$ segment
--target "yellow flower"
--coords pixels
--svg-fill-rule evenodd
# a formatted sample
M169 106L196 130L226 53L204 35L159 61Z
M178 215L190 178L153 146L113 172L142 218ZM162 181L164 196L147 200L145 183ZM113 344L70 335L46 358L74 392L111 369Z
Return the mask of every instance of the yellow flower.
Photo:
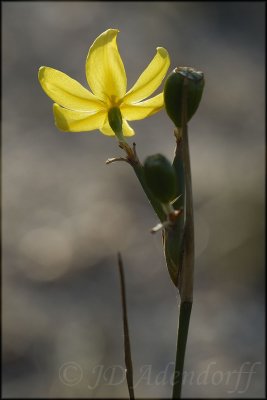
M127 80L124 66L119 53L116 40L119 29L109 29L96 38L90 49L86 61L85 69L87 81L92 91L92 93L75 80L63 73L50 67L40 67L38 76L40 84L47 95L55 102L53 108L56 126L63 131L78 132L99 129L104 135L115 136L109 124L108 112L114 108L119 109L122 117L122 128L124 136L134 136L134 131L126 121L139 120L145 118L163 109L163 93L144 101L148 97L159 87L168 69L170 62L168 53L163 47L158 47L156 55L130 90L126 93Z

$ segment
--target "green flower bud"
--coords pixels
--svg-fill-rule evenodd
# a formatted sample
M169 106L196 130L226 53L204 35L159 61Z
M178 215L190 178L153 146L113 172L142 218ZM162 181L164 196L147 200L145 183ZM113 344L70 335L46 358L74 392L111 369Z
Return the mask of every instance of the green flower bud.
M202 95L204 87L204 74L189 67L178 67L173 70L166 80L164 88L164 100L167 113L174 123L176 127L182 127L183 119L182 115L183 109L183 104L184 96L186 96L187 100L184 105L186 114L183 121L186 123L190 120L195 113L199 105Z
M147 157L144 164L144 172L145 178L147 185L152 193L157 199L163 203L167 203L174 199L176 192L176 174L174 169L170 163L167 158L160 154L158 154Z
M110 126L120 141L124 141L123 137L122 128L122 117L120 109L118 107L114 107L108 110L108 118Z

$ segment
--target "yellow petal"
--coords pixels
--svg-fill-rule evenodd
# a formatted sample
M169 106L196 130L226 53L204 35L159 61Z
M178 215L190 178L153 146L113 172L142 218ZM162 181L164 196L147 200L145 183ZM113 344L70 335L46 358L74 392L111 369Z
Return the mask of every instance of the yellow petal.
M120 108L123 116L126 119L130 121L143 119L154 114L162 109L164 105L163 93L160 93L160 94L152 98L145 101L134 104L127 104L123 103Z
M123 126L122 124L123 134L125 136L129 136L127 137L135 135L135 132L130 126L124 118L123 120Z
M118 50L116 40L119 30L115 29L109 29L97 37L90 49L86 61L86 74L88 83L93 93L100 99L106 102L109 101L115 101L120 99L125 95L127 82L126 77L125 69Z
M110 128L108 117L107 115L104 122L101 127L100 130L104 135L111 136L115 136L115 134L111 127Z
M115 134L109 124L108 118L106 118L105 122L101 128L100 131L104 134L110 136L115 136ZM123 119L122 128L124 137L125 136L132 136L136 133L134 131L129 125L125 119Z
M78 132L89 131L93 130L98 129L102 126L106 116L107 112L102 110L98 112L94 113L75 111L69 110L62 107L57 104L53 104L53 108L55 120L55 123L58 129L65 132Z
M52 68L46 67L41 67L39 70L38 78L41 85L46 94L54 101L64 107L69 108L74 110L85 111L91 111L89 112L97 111L103 109L104 104L95 97L90 91L86 89L79 83L75 80L71 78L67 75L59 71Z
M126 94L124 98L124 102L137 102L146 98L152 94L160 85L167 71L170 64L169 56L167 50L158 46L156 55L134 85Z

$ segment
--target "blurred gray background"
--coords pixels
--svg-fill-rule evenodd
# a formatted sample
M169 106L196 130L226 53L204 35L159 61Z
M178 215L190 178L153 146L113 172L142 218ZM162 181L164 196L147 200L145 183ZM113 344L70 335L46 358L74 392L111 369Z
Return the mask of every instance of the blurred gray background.
M90 133L61 133L53 125L52 102L42 91L37 78L38 68L43 65L61 70L86 86L84 67L88 49L97 36L109 28L119 28L118 45L128 76L128 88L132 85L153 57L157 46L163 46L169 51L172 69L177 66L192 66L205 72L206 86L200 108L189 125L196 235L195 293L186 357L183 396L193 398L260 398L265 396L264 331L264 132L264 50L265 2L2 2L3 130L3 226L3 327L3 397L59 397L116 398L129 396L123 373L124 364L121 310L116 254L119 249L124 258L136 397L165 398L171 396L179 298L166 269L161 246L161 234L152 237L149 231L157 220L130 167L124 163L105 165L106 158L122 155L115 139L106 137L97 131ZM141 160L152 153L161 152L171 160L174 146L173 126L164 111L145 120L131 123L137 133L134 139Z

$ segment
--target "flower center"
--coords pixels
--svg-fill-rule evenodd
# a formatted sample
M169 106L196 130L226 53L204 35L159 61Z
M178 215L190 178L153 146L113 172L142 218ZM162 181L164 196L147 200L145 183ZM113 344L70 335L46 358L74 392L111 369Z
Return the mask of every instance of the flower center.
M112 94L108 100L109 105L109 109L117 107L119 108L121 104L123 101L123 99L118 99L117 96L113 95Z

